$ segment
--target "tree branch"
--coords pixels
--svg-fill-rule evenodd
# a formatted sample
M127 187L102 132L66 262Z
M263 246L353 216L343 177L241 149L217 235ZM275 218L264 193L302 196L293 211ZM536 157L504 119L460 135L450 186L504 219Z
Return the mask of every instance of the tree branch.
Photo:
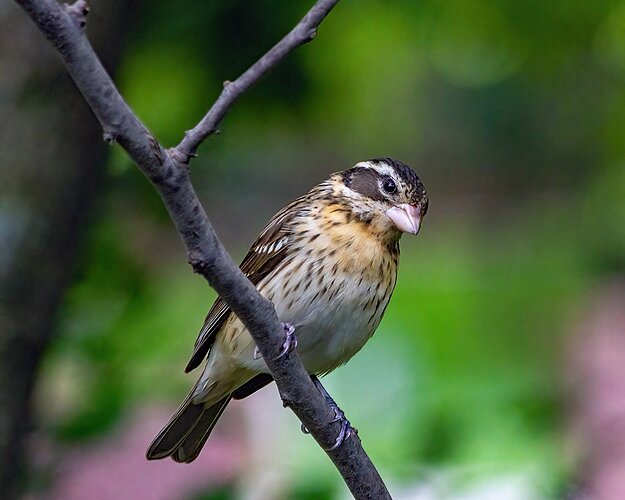
M117 141L128 153L159 193L186 247L189 262L224 299L250 332L274 377L284 404L292 409L323 449L330 448L339 432L341 423L334 422L334 413L312 382L295 350L287 356L278 357L284 334L272 304L261 295L233 262L218 239L190 182L187 163L202 140L212 133L236 99L293 50L313 37L316 28L339 0L319 0L291 32L234 82L226 86L218 100L198 125L188 133L178 147L166 151L133 113L118 91L97 57L84 33L85 20L88 10L85 0L79 0L71 6L59 4L56 0L16 0L59 52L76 85L100 122L107 142ZM356 499L384 499L390 496L376 469L363 449L357 434L353 433L337 449L326 451Z
M286 36L234 81L230 82L224 82L224 88L218 99L196 127L186 132L183 141L171 152L181 161L188 164L189 158L195 156L197 148L204 139L217 131L217 127L232 105L243 93L257 82L268 72L277 65L291 52L298 47L310 41L316 36L317 28L333 7L337 4L339 0L319 0L304 17Z

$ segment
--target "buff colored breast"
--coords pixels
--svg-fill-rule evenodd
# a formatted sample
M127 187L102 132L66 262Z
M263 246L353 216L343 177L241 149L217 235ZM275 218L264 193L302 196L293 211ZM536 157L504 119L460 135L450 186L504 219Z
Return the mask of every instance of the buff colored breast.
M346 213L338 207L331 205L321 212L302 220L296 232L300 236L295 244L297 248L275 271L259 284L260 292L273 302L280 320L295 325L298 342L298 351L307 370L315 374L327 373L346 362L364 346L379 324L396 282L397 255L370 233L362 222L345 222ZM237 346L229 352L234 361L242 367L261 372L268 372L264 362L253 358L254 345L250 336L239 321L234 318L229 330L234 332L222 345ZM383 276L391 277L383 281Z

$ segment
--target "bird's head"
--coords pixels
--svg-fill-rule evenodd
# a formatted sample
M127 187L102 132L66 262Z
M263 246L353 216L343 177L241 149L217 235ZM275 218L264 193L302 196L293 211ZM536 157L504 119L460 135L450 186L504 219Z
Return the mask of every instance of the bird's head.
M397 239L404 233L417 234L428 208L428 198L423 184L417 175L408 165L390 158L379 158L361 162L349 169L333 175L334 192L339 196L343 204L347 205L356 219L367 224L373 230L391 239Z

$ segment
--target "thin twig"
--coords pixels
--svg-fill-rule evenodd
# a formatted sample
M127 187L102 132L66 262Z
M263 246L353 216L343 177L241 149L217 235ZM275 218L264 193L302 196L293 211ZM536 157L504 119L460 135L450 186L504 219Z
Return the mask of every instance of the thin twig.
M339 0L319 0L297 25L283 38L240 76L236 80L224 82L224 87L219 97L203 118L193 129L186 132L183 140L172 152L175 157L186 164L190 158L195 156L199 144L207 137L216 132L219 124L235 101L247 90L261 79L268 72L275 67L291 52L298 47L312 40L316 35L318 27L333 7L337 4Z
M60 4L55 0L16 0L58 51L76 85L100 122L107 142L117 141L128 153L151 182L161 197L185 245L189 262L223 298L248 329L273 375L284 403L291 408L322 448L330 448L340 429L340 423L333 422L334 413L314 385L295 350L288 356L278 357L283 341L283 331L271 302L262 297L231 259L216 236L190 181L186 163L201 141L214 129L238 96L257 81L290 52L313 36L314 31L338 0L319 0L291 33L282 40L238 79L234 87L227 86L222 95L199 125L191 131L177 148L166 151L139 120L125 102L99 60L84 33L85 19L88 12L86 1L81 0L70 6ZM356 433L337 448L327 452L356 499L386 499L390 496L376 469L363 449Z

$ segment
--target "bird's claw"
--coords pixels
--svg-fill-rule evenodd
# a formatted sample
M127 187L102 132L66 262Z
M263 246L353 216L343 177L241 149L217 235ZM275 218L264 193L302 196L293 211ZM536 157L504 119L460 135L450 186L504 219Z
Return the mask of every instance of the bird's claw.
M279 359L295 349L298 344L297 338L295 335L295 329L293 325L289 323L282 323L285 333L285 339L281 350L279 354L275 359ZM261 358L262 356L257 345L254 350L253 357L256 360Z
M275 358L278 359L280 358L297 348L298 342L297 338L295 335L295 329L293 325L289 323L283 323L283 327L285 332L285 340L283 344L280 354Z
M326 451L331 451L337 448L347 439L354 433L357 434L357 430L351 426L351 424L347 418L346 418L344 413L339 407L335 405L333 409L335 413L335 417L332 422L341 422L341 428L333 446L326 448Z
M337 448L354 433L354 434L358 434L357 429L353 428L343 412L334 401L330 399L328 402L333 410L335 415L334 419L330 421L330 423L339 422L341 423L341 427L334 444L330 447L324 449L327 451L331 451ZM311 434L303 423L301 425L301 431L305 434Z

